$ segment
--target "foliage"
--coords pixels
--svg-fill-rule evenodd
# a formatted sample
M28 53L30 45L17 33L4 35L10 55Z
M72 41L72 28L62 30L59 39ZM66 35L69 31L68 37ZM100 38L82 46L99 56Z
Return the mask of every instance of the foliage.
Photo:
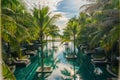
M38 32L37 27L33 27L35 26L32 22L33 18L30 13L28 13L25 7L23 7L25 6L21 4L22 2L17 1L19 0L12 0L14 1L8 0L2 0L2 15L1 13L2 17L1 15L2 21L2 39L5 43L9 43L10 50L9 53L13 52L17 52L19 58L21 58L21 55L20 44L24 42L30 42L32 40L36 39L38 37L37 34ZM32 31L35 30L37 31Z
M16 80L14 75L13 74L10 70L8 66L4 63L2 65L2 74L4 78L4 79L9 80Z
M70 72L66 69L65 69L60 72L66 76L70 76Z
M68 22L67 25L64 29L63 34L61 38L62 38L62 42L67 42L73 40L74 41L75 40L76 41L75 37L77 37L80 29L80 26L78 25L78 21L76 17L71 18Z
M105 1L101 0L98 0L97 2L85 5L80 8L86 7L84 8L87 8L83 11L85 12L80 13L79 20L79 25L81 25L80 36L77 38L81 41L82 39L82 42L85 40L90 43L90 47L93 48L99 46L103 47L106 51L109 51L116 42L118 40L119 36L119 17L118 19L119 14L119 10L120 8L117 2L118 2L118 0L114 1L115 0L103 0Z

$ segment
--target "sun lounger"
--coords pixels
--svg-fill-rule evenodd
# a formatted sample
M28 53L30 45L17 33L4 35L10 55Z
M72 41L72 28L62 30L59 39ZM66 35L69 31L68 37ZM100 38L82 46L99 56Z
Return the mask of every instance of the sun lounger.
M29 65L30 64L30 60L28 59L18 59L18 58L12 63L18 67L19 66L20 67L24 67Z
M98 61L102 61L106 60L106 57L98 58L92 57L93 59L91 60Z
M105 52L103 48L99 47L98 47L94 49L97 55L98 54L105 54Z
M106 66L106 64L108 64L112 63L107 60L109 59L99 59L95 58L97 59L91 59L91 62L96 65L102 66Z
M66 58L69 59L77 59L77 56L75 55L66 55Z
M25 51L26 55L35 56L37 52L38 51L26 51L26 53Z
M90 55L95 54L95 51L93 50L86 50L83 52L87 55Z

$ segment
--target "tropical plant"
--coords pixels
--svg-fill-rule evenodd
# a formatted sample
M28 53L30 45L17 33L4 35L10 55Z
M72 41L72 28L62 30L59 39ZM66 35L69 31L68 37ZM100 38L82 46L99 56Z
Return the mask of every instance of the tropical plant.
M44 34L46 37L46 46L47 48L47 43L48 39L47 41L48 36L50 38L52 38L52 47L55 47L54 46L54 38L56 38L60 37L59 31L60 31L58 26L54 25L49 25L49 27L47 27L44 33ZM55 48L53 48L53 49L54 49Z
M80 27L79 27L77 18L75 17L72 18L68 21L67 26L64 30L65 30L64 33L68 33L66 34L70 36L64 39L67 39L69 38L73 41L74 45L74 50L73 55L77 54L76 53L75 48L76 42L76 38L78 35ZM74 76L75 74L75 64L74 66ZM75 76L74 79L75 80Z
M44 34L47 29L48 26L49 28L49 25L54 23L57 18L61 16L59 15L53 15L51 18L50 15L49 8L47 7L42 7L40 8L39 6L39 9L35 8L33 10L34 21L35 25L39 27L39 36L41 47L40 45L41 49L41 56L42 58L41 63L42 71L43 73L44 67L44 59L43 46ZM42 80L44 80L44 74L42 73Z
M80 25L83 24L84 28L81 28L80 33L78 39L80 39L81 42L82 36L80 35L84 35L85 39L86 38L90 45L90 48L94 48L100 46L98 47L102 47L104 48L106 53L107 53L106 55L110 60L112 63L113 65L115 58L115 57L119 55L119 52L116 43L120 43L118 40L119 40L119 34L120 30L119 26L120 24L119 20L120 22L118 15L119 17L119 13L120 7L118 3L119 0L113 1L115 0L97 0L97 2L90 4L85 5L80 8L85 7L87 8L84 10L84 14L80 13L81 14L83 15L78 16L80 17L79 20L80 23L81 21L82 23ZM85 36L84 32L85 33L89 33L88 36ZM85 19L84 15L86 14L88 15ZM87 22L87 18L88 19L91 18L89 22ZM86 22L82 22L82 21L84 20ZM88 29L90 29L91 27L92 31ZM82 18L83 16L83 19L81 19Z
M1 14L1 18L2 22L1 26L2 42L2 50L3 56L2 56L5 63L4 66L3 67L5 71L2 71L5 72L6 72L7 69L7 74L11 74L9 75L8 75L7 79L11 78L10 77L10 75L13 79L13 80L15 79L11 73L10 69L9 71L8 69L9 67L6 65L9 65L5 62L8 62L4 59L9 59L7 58L15 56L12 54L15 52L16 57L22 58L21 45L24 42L30 42L32 40L36 40L34 39L38 38L38 30L37 26L34 25L32 21L33 21L33 16L29 13L27 11L25 7L22 2L21 2L17 0L2 0L1 3L2 3L1 6L2 13ZM2 76L6 77L6 74L6 73Z
M118 30L119 21L118 17L119 13L119 7L117 3L118 1L119 0L115 1L111 0L107 1L109 0L103 0L105 1L98 0L97 2L93 4L92 2L92 4L84 5L85 8L86 6L85 12L83 12L88 14L89 12L89 16L91 19L92 23L88 23L88 21L85 26L86 26L86 29L89 24L89 27L93 28L93 31L89 33L89 38L88 38L90 42L91 47L95 47L96 45L100 43L101 46L105 48L106 52L107 50L108 52L113 45L118 39L118 36L119 32L118 34L119 28ZM83 18L86 19L87 21L87 18ZM82 5L81 9L83 7ZM84 29L80 30L83 31L83 30ZM80 17L82 17L81 15ZM95 27L96 26L98 27ZM87 33L87 30L86 31Z
M69 39L73 41L74 45L74 55L75 53L75 46L76 42L75 44L76 40L77 35L78 37L79 30L80 28L78 24L78 20L74 17L71 19L70 19L68 23L66 28L64 30L65 35L64 33L64 35L70 36L65 39ZM66 33L67 33L67 34L66 35Z
M18 57L21 58L21 54L20 45L22 42L27 41L27 42L33 39L35 39L37 31L37 29L33 26L36 26L32 24L32 16L26 11L24 6L21 4L22 3L16 0L12 1L8 0L4 1L4 0L1 2L3 3L2 6L2 15L1 13L2 17L1 15L2 19L2 40L4 40L4 42L8 43L10 48L8 49L11 51L8 51L9 53L14 52L18 53ZM30 31L35 30L36 30L36 31L32 32ZM26 19L23 19L24 18Z
M15 76L14 75L11 71L9 67L4 63L2 63L2 74L4 79L11 80L16 80Z

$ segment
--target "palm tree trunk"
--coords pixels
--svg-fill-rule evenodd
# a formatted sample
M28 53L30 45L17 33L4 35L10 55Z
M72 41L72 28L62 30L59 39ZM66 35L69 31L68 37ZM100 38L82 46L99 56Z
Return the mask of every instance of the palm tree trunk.
M52 36L52 44L53 52L52 56L54 57L54 47L55 49L54 42L54 38Z
M44 32L40 31L40 38L41 50L41 63L42 75L42 80L44 80L44 72L43 74L44 68L44 60L43 47L43 33Z
M48 58L48 39L47 41L48 36L46 34L46 51L47 51L46 55Z
M119 37L118 43L119 45L119 56L120 54L120 35ZM119 69L119 77L118 77L120 80L120 66ZM120 60L119 62L119 67L120 65Z
M75 32L74 34L74 57L76 53L75 50ZM73 60L74 72L74 80L76 80L75 75L75 64Z

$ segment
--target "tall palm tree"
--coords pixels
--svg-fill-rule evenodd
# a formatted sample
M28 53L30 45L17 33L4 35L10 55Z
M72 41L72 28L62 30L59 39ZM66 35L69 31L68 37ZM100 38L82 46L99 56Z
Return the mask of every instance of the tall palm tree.
M13 48L13 51L17 51L18 55L19 54L18 56L20 59L21 55L20 44L25 41L27 41L27 42L31 40L36 38L37 36L37 32L39 31L35 28L38 28L33 26L36 26L32 24L32 21L33 19L30 13L27 12L24 6L25 5L20 4L22 3L17 0L12 1L8 0L4 1L4 0L1 2L3 3L2 6L2 22L3 20L2 25L2 36L3 34L2 38L4 41L10 44L11 48ZM32 30L37 30L35 31ZM26 19L23 19L24 18Z
M60 36L62 43L64 42L68 42L71 41L69 32L67 28L64 28L63 31L63 35Z
M23 10L24 10L26 14L25 7L17 0L11 0L13 1L9 0L2 0L1 3L2 3L1 8L2 6L1 11L2 9L1 17L2 21L1 28L2 26L1 31L2 35L1 39L2 37L2 43L8 43L8 47L6 48L8 48L6 52L7 54L5 55L9 55L11 52L16 51L18 54L19 59L21 57L20 48L20 43L26 39L27 36L28 38L28 29L23 25L24 21L23 23L18 22L23 19L23 16L25 16L23 12ZM8 80L10 76L12 77L12 75L11 71L7 71L11 74L10 75L9 77L7 77ZM6 65L2 64L4 65L3 68L4 68L5 65L5 69L6 68L8 68L6 64L4 64ZM4 53L4 49L3 52L1 53ZM22 14L24 15L21 15ZM4 57L4 54L3 55Z
M54 25L50 25L50 28L49 35L52 39L53 45L51 46L54 46L54 38L58 38L60 36L59 31L59 30L58 26ZM51 31L51 29L52 29L52 30Z
M114 46L119 39L119 32L120 30L118 26L119 26L120 22L118 15L119 17L119 13L120 7L118 3L119 0L113 1L115 0L97 0L97 2L93 4L85 5L83 6L86 7L85 11L83 12L88 14L89 12L89 15L92 19L92 23L86 23L86 25L83 25L87 27L89 24L89 27L93 28L93 31L89 33L89 36L87 36L89 40L91 45L89 46L92 47L93 47L93 48L97 46L95 45L98 45L104 48L106 52L107 53L109 53L113 56L114 54L115 56L117 52L118 55L118 51L116 51L112 52ZM84 31L82 28L81 31ZM88 18L83 18L86 19ZM81 35L83 34L82 32ZM110 54L108 54L106 54L108 55ZM86 31L87 33L87 30Z
M37 27L38 25L39 29L39 36L41 47L40 45L41 49L41 57L42 57L41 61L42 75L42 80L44 80L44 73L43 75L44 67L44 59L43 46L44 33L47 28L47 26L48 28L50 24L54 23L57 18L61 16L59 15L53 15L51 18L50 15L49 8L48 7L44 7L40 8L39 6L39 9L35 8L34 9L33 11L34 21Z
M73 17L73 18L69 20L67 26L65 30L67 30L63 32L67 33L66 32L70 35L70 39L73 39L74 47L74 56L76 54L75 49L75 43L76 45L75 41L76 43L76 38L79 32L79 28L80 30L78 23L78 19L77 21L76 17ZM74 67L74 80L75 80L75 65Z
M54 38L56 38L60 37L59 31L60 31L58 27L59 26L54 25L50 24L52 25L49 25L49 28L48 26L44 32L45 37L46 35L46 49L47 47L47 38L50 37L52 38L52 44L53 42L52 46L54 46Z
M8 44L7 47L3 47L1 48L4 48L2 51L3 57L5 56L3 55L8 55L12 53L10 52L16 52L14 53L18 56L17 57L21 58L22 56L21 48L21 44L25 42L32 42L30 41L35 40L39 37L38 35L39 31L39 27L37 27L34 23L33 25L34 17L29 13L28 13L25 7L21 1L15 0L2 0L1 3L2 3L1 8L2 6L1 10L2 10L1 16L2 22L1 27L2 25L1 33L2 31L2 41L3 45L2 46L7 43ZM8 65L4 65L7 67L4 68L10 68L6 66ZM14 57L14 55L10 56L13 57ZM6 51L5 48L8 48L7 49ZM7 56L6 60L8 58ZM5 52L6 54L4 54ZM10 70L9 72L11 72ZM6 76L5 74L4 76Z
M111 0L107 1L109 0L105 0L103 1L99 0L95 3L93 4L83 5L86 7L85 12L85 13L89 13L89 14L95 22L94 25L91 25L91 27L94 26L98 26L96 28L97 30L92 32L90 35L91 36L91 40L90 40L92 45L94 46L94 43L97 43L97 45L100 41L101 45L102 46L108 51L116 41L117 39L118 41L118 32L119 30L117 26L119 25L119 18L118 20L119 13L119 9L118 0L117 1ZM108 50L108 46L109 44L109 48ZM92 24L94 23L90 23ZM111 34L111 38L110 36Z
M75 43L76 45L75 41L76 43L76 38L79 32L79 28L80 30L77 19L75 17L71 19L70 19L67 25L66 29L70 35L71 37L72 40L73 38L74 48L74 55L75 53Z

